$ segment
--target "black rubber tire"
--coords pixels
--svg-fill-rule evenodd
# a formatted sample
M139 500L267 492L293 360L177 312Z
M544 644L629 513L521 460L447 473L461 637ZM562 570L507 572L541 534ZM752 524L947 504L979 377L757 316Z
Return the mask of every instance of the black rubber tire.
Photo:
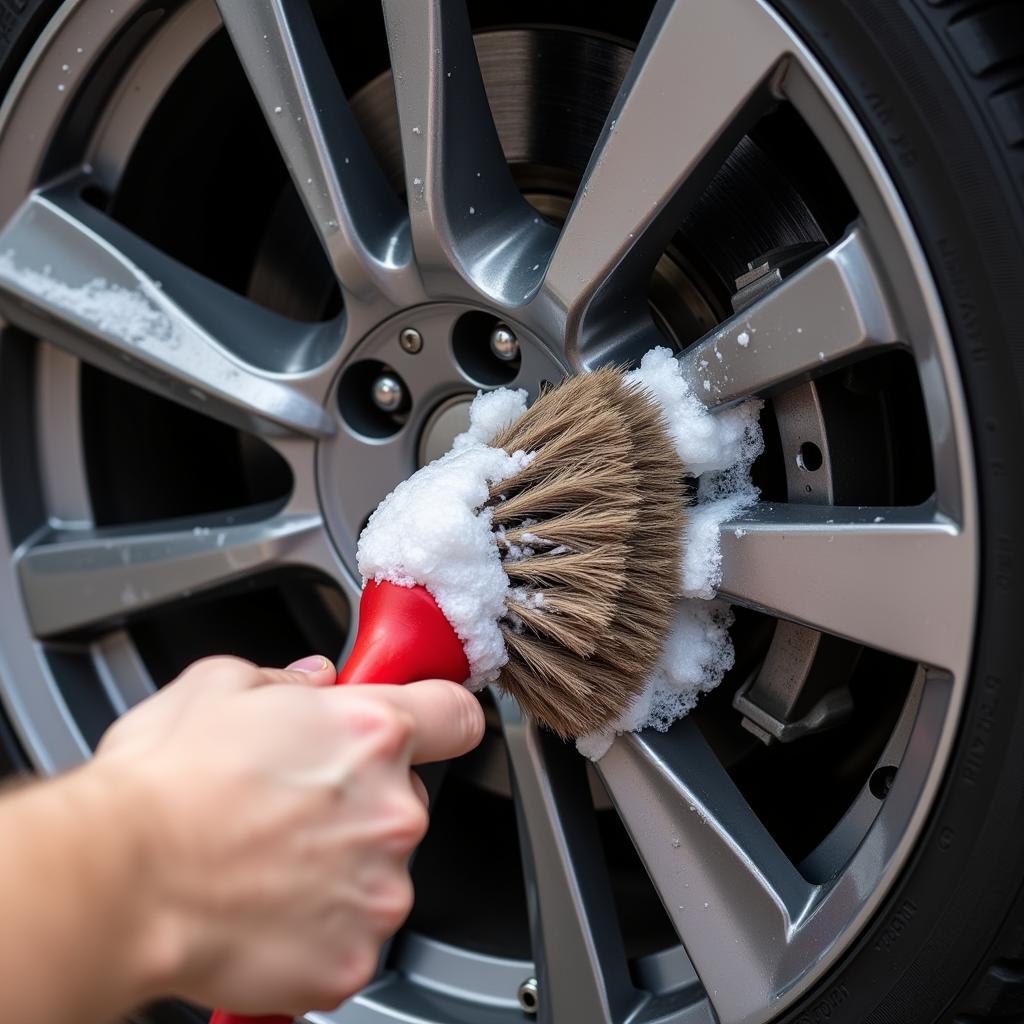
M1024 498L1020 451L1024 430L1024 4L1017 0L772 0L829 70L872 137L903 197L934 273L956 345L974 436L981 510L981 604L969 699L954 758L926 833L884 909L826 985L783 1020L791 1024L920 1024L1024 1021L1024 701L1020 618L1024 603L1024 558L1019 521Z
M836 972L803 1004L784 1018L786 1024L1017 1024L1024 1021L1024 766L1024 643L1018 619L1024 606L1024 559L1018 526L1024 495L1019 451L1024 432L1024 0L772 0L830 71L876 143L903 197L935 275L958 350L975 440L982 519L982 595L971 691L954 759L924 838L885 907ZM33 40L59 5L58 0L0 0L0 92L5 91ZM18 764L17 749L0 739Z

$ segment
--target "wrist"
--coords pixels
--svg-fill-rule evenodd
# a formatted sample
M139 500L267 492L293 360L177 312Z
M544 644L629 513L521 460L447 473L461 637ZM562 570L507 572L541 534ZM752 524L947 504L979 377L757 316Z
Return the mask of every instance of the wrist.
M107 894L103 899L108 933L111 937L113 962L119 964L127 990L123 996L134 1005L176 993L186 962L184 933L179 914L169 898L161 828L162 807L137 764L124 771L99 759L76 771L71 778L75 814L93 837L101 830L111 839L91 847L105 851L90 866L96 893Z

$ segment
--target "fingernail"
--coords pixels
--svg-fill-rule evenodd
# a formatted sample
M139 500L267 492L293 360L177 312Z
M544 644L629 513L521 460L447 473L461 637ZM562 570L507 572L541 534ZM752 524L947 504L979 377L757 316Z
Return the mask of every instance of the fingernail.
M287 665L287 669L302 672L316 672L324 670L329 667L330 663L326 658L320 655L311 655Z

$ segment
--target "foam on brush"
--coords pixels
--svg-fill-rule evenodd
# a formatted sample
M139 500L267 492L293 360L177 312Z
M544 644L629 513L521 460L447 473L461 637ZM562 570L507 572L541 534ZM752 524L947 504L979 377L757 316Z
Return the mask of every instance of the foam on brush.
M493 681L515 695L529 714L570 738L590 758L602 757L617 733L651 727L663 729L692 709L700 695L716 686L733 663L730 608L713 599L721 579L720 526L758 498L749 471L763 444L758 423L759 401L712 413L695 395L667 347L648 352L637 369L624 375L610 370L571 379L527 409L525 392L502 389L479 395L471 408L469 429L455 440L453 451L397 487L372 517L359 545L359 568L366 579L426 585L463 641L472 671L472 689ZM685 508L683 479L690 476L690 506Z

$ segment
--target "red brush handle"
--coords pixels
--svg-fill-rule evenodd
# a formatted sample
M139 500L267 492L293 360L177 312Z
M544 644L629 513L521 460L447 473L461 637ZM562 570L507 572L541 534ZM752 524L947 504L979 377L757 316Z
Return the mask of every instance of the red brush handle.
M361 596L359 626L352 652L337 677L337 684L404 684L427 678L449 679L463 683L470 675L469 665L461 641L429 592L422 586L402 587L386 582L367 585ZM248 1016L216 1010L209 1024L292 1024L293 1017L280 1015Z

